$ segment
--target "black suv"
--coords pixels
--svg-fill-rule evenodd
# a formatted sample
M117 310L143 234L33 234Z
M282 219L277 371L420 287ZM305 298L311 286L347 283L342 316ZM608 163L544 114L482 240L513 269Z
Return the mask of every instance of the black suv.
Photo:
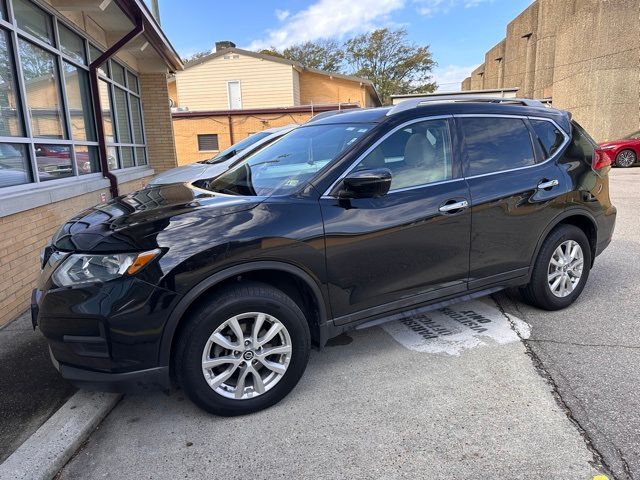
M63 377L82 387L115 390L156 385L166 389L174 379L197 405L215 414L234 415L256 411L278 402L295 386L305 369L311 345L322 347L328 339L362 322L415 308L435 308L452 299L483 295L517 285L531 304L549 310L567 307L580 295L596 256L610 243L617 212L609 200L608 165L593 141L569 114L528 100L475 100L438 102L408 101L392 108L361 109L323 118L298 128L212 179L153 187L119 197L77 215L62 226L43 253L41 282L33 294L33 319L48 340L53 360Z

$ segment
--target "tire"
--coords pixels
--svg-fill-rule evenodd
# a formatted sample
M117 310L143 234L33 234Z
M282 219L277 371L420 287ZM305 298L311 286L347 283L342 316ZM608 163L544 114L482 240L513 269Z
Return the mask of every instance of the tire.
M626 148L617 154L615 164L617 167L626 168L633 166L637 160L637 156L635 152Z
M222 288L212 299L201 304L190 316L184 329L178 337L175 361L175 371L178 382L190 399L201 408L216 415L231 416L253 413L271 406L283 399L296 385L306 368L310 351L310 335L308 322L299 306L281 291L266 284L255 282L244 282ZM260 342L269 336L267 331L280 324L274 338L260 346ZM260 314L263 321L259 334L253 335L254 326L260 322ZM288 349L291 353L267 354L276 347L284 352ZM234 372L217 387L217 382L231 371ZM224 362L209 369L209 362ZM224 348L221 344L234 347L235 352ZM241 333L244 340L238 339ZM255 338L255 345L250 342ZM248 342L249 346L241 345Z
M535 260L530 283L520 290L526 302L541 309L553 311L565 308L572 304L580 295L588 278L591 262L591 250L589 242L584 232L576 226L565 224L559 226L552 231L545 240ZM572 264L577 271L578 260L574 260L568 263L563 271L564 266L557 265L564 263L564 258L559 263L556 252L559 247L561 252L571 245L571 251L578 252L572 248L575 243L580 246L582 257L582 266L579 278L575 282L576 276L571 268ZM560 282L556 288L556 294L551 288ZM567 282L562 284L564 276L568 278Z

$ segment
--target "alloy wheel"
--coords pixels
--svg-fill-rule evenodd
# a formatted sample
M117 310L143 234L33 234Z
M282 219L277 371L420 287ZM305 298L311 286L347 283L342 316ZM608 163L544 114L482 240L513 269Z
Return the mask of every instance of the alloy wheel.
M568 240L561 243L555 250L551 257L548 268L548 285L553 295L560 298L566 297L572 293L578 285L582 276L584 264L584 257L582 249L579 243L573 240Z
M636 156L634 152L630 150L624 150L620 152L616 158L616 165L620 167L624 167L624 168L632 166L636 161Z
M283 378L291 361L292 349L291 338L284 324L272 315L260 312L248 312L231 317L219 326L211 335L205 345L202 356L202 372L209 386L217 393L227 398L239 400L254 398L270 390Z

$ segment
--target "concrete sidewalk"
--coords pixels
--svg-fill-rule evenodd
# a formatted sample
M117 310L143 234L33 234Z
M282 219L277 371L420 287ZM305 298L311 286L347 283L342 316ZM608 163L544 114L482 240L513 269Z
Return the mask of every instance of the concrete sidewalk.
M49 418L75 392L75 388L62 379L51 363L46 342L40 331L33 331L29 314L27 312L0 330L0 404L0 464Z
M178 391L168 396L162 393L127 396L120 402L78 453L60 473L59 479L100 478L127 479L222 478L227 479L316 478L325 479L348 478L449 478L590 479L601 470L582 437L553 396L550 385L539 375L520 341L510 329L507 320L493 305L489 305L497 314L494 331L501 334L477 337L477 343L457 336L461 326L454 316L440 315L436 330L453 332L445 338L427 333L413 323L395 328L374 327L345 335L321 352L312 352L309 367L297 388L282 403L259 413L243 417L227 418L214 417L196 408ZM411 338L413 331L424 337L426 344Z

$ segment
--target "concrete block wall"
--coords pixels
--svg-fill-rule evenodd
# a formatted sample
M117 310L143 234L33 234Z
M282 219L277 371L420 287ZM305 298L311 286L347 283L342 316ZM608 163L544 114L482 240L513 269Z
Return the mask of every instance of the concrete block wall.
M518 96L528 98L552 98L554 107L571 111L575 119L585 126L597 141L618 138L632 131L640 129L640 0L537 0L506 26L507 33L504 43L504 72L503 87L519 87ZM499 43L486 54L484 63L462 82L462 91L496 87L493 60Z

